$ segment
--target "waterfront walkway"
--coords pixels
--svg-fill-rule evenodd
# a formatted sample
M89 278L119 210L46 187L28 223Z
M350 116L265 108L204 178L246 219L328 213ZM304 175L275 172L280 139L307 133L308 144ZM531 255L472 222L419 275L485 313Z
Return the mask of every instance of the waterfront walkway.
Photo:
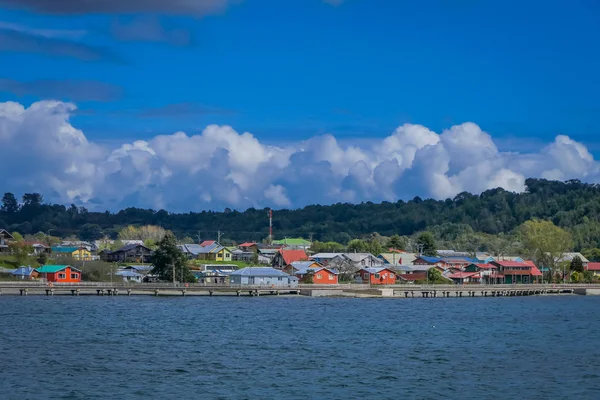
M324 285L300 285L296 287L245 285L186 284L107 282L92 282L63 284L23 281L15 282L0 282L0 295L45 295L49 296L62 295L130 296L135 295L174 296L211 296L215 295L244 296L279 295L301 295L313 297L392 297L405 298L494 297L573 294L588 295L600 295L600 284L540 284L518 285L404 285L374 286L358 284Z

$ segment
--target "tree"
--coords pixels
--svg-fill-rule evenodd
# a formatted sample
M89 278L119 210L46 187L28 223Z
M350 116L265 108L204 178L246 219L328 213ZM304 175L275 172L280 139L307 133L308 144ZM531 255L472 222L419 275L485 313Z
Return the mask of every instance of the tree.
M431 268L427 271L427 275L429 283L436 283L443 279L441 272L436 268Z
M579 281L580 283L583 278L583 274L577 271L573 271L571 274L570 278L571 282L578 283Z
M140 240L144 241L148 239L158 242L164 237L166 232L164 228L157 226L151 225L147 225L139 227L129 225L121 230L118 235L119 240Z
M101 239L104 235L100 226L96 224L87 223L82 225L79 231L79 238L84 241L91 242Z
M40 253L37 259L37 262L41 265L45 265L47 263L48 257L46 253Z
M431 232L421 232L417 238L417 249L421 251L423 255L430 256L436 256L436 246L434 237Z
M591 271L584 271L583 275L583 279L585 283L593 283L594 281L594 273Z
M368 246L366 242L360 239L354 239L349 242L347 248L347 252L352 253L363 253L368 252Z
M173 281L194 282L196 279L187 266L186 257L178 248L176 238L171 232L167 232L159 242L153 257L154 268L151 273L158 275L159 279L166 281ZM175 277L172 275L175 271Z
M24 242L24 239L22 235L18 232L14 232L10 235L12 235L15 242Z
M407 246L407 242L406 238L400 237L398 234L391 236L387 241L385 246L389 249L404 250L405 250Z
M8 192L3 195L2 200L2 204L1 211L8 213L15 213L20 210L19 209L19 205L17 200L14 194Z
M600 261L600 249L598 248L588 248L590 249L585 249L581 252L589 261L596 262Z
M43 200L43 196L41 194L37 193L25 193L22 198L23 203L23 207L38 207L42 204Z
M575 256L571 261L570 265L570 269L571 271L575 271L581 273L585 272L584 271L584 267L582 259L578 256Z
M9 248L16 261L19 266L23 264L28 258L29 254L33 252L33 247L29 246L23 241L14 242L10 243Z
M309 284L313 284L314 282L314 271L310 270L302 277L302 283Z
M560 270L559 260L563 258L565 252L572 248L572 237L570 233L556 226L553 222L545 220L534 219L528 221L521 225L519 229L522 240L526 248L539 265L548 267L552 276L562 272Z
M339 243L331 241L327 242L314 241L311 245L310 250L314 253L333 253L344 252L345 246Z
M188 236L184 237L178 241L181 244L193 244L195 243L194 239Z

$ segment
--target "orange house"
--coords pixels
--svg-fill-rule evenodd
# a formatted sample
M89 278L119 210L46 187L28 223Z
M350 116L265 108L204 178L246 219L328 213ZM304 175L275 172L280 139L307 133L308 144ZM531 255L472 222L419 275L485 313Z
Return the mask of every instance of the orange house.
M308 266L303 268L296 268L295 274L302 284L304 279L307 274L312 273L312 283L320 285L338 285L338 273L335 271L321 266L317 263L309 262L305 262L305 264L312 264Z
M67 265L44 265L36 270L40 275L40 277L45 279L49 282L64 283L76 283L81 282L81 271L71 266Z
M392 270L385 268L363 268L357 272L356 279L356 283L368 284L375 285L391 285L396 283L396 274Z

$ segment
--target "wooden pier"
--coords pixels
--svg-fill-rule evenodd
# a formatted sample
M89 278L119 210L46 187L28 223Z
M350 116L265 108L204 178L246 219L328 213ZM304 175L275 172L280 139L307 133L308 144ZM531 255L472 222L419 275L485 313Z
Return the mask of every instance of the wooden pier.
M79 296L137 296L141 295L154 296L244 296L252 297L288 295L301 295L313 297L368 297L411 298L464 298L487 297L510 297L552 295L600 295L600 285L543 285L539 284L521 285L407 285L373 286L357 284L323 285L300 285L296 287L256 286L213 285L201 284L183 284L177 285L167 284L98 283L52 284L24 281L26 282L0 282L0 295L13 295L24 296L35 295L56 296L60 295Z

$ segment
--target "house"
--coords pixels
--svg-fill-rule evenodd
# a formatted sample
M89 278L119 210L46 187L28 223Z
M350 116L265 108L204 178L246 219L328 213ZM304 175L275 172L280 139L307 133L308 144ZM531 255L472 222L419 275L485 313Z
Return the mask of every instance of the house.
M337 271L319 265L315 263L318 266L309 266L305 268L300 268L295 271L295 276L302 282L308 274L312 274L312 284L318 284L323 285L334 284L334 285L338 284L338 275Z
M478 260L463 256L453 256L449 257L443 257L442 259L443 263L443 267L447 269L452 268L456 270L461 270L465 267L473 263L477 263Z
M39 274L41 278L45 279L49 282L64 283L74 283L81 282L81 270L80 270L68 265L45 265L36 269Z
M230 281L231 285L254 286L283 287L285 288L298 286L298 278L294 276L291 276L280 270L270 267L245 267L230 274Z
M198 257L198 255L204 252L204 248L198 244L180 244L182 245L177 245L178 249L184 253L188 258L192 259Z
M98 248L95 242L92 243L83 241L62 241L59 246L62 247L83 247L89 251L90 252L95 252L99 249Z
M217 242L214 240L206 240L200 243L201 248L202 247L206 247L212 245Z
M271 243L276 246L281 246L285 248L294 249L301 249L305 251L309 249L312 243L310 241L300 238L286 238L282 240L275 240Z
M123 281L126 282L132 282L141 283L146 275L143 274L130 269L119 269L114 275L122 277Z
M4 229L0 229L0 252L8 252L9 250L9 245L14 239L14 238L9 232Z
M435 266L442 267L442 269L445 265L445 264L442 258L435 257L429 256L424 256L423 255L416 257L417 258L413 261L413 265L418 266L416 265Z
M244 252L258 252L258 244L254 242L246 242L239 245L238 248Z
M37 256L44 253L46 254L50 254L51 252L51 247L50 247L45 244L41 242L32 241L28 241L24 243L33 249L33 255Z
M489 253L481 252L476 252L475 257L475 259L478 263L483 264L487 264L496 259L491 255Z
M534 281L542 277L542 273L535 265L532 261L525 261L521 262L513 261L492 261L491 264L497 267L498 272L495 276L497 281L496 283L514 284L515 283L534 283Z
M566 263L570 264L573 260L574 258L579 257L581 260L584 267L590 262L587 258L580 253L578 252L568 252L561 255L563 256L554 260L558 263L563 264L561 263Z
M227 248L221 245L215 241L210 241L211 243L205 246L199 245L184 245L191 253L193 258L202 260L223 261L225 262L232 261L232 252ZM202 243L209 242L209 241L206 241Z
M459 271L461 272L456 272L448 275L447 278L451 279L454 283L458 284L473 283L481 283L481 274L478 272L473 272Z
M363 268L358 271L356 275L356 283L368 284L375 285L391 285L396 283L396 274L391 270L387 268L379 267L372 267L370 268Z
M292 250L288 249L280 249L274 257L271 263L274 268L283 269L287 266L296 261L304 261L309 259L305 251L301 249L296 249Z
M495 257L495 261L507 261L522 262L525 260L518 256L511 256L503 255L501 256L497 256Z
M426 282L427 280L427 272L413 272L415 273L403 274L398 274L396 275L397 279L407 283L413 283L417 281L421 281Z
M386 267L390 266L411 265L417 257L417 255L413 253L399 252L392 252L388 253L382 253L377 256L377 258L381 259Z
M588 263L584 268L585 271L590 271L594 274L593 275L597 277L600 276L600 262L588 262Z
M153 265L130 265L122 267L119 269L133 271L141 274L146 275L150 273L154 267Z
M12 272L12 276L25 280L25 279L29 280L37 278L39 275L37 271L33 268L29 266L22 266Z
M150 263L153 255L153 251L144 245L136 244L130 244L124 246L117 250L113 251L107 251L100 253L103 260L107 262L116 262L139 263Z
M66 256L71 257L75 260L82 261L89 261L93 260L92 254L87 248L83 247L69 247L57 246L51 248L52 253L61 256Z
M311 256L310 259L311 260L315 261L322 265L328 265L331 261L337 257L342 255L344 253L318 253Z
M283 271L291 275L296 275L296 272L305 269L314 269L322 267L324 267L318 263L314 261L308 260L310 261L295 261L283 268Z
M473 273L480 273L480 283L494 283L497 278L496 273L498 268L494 265L489 263L473 263L464 268L464 272Z

